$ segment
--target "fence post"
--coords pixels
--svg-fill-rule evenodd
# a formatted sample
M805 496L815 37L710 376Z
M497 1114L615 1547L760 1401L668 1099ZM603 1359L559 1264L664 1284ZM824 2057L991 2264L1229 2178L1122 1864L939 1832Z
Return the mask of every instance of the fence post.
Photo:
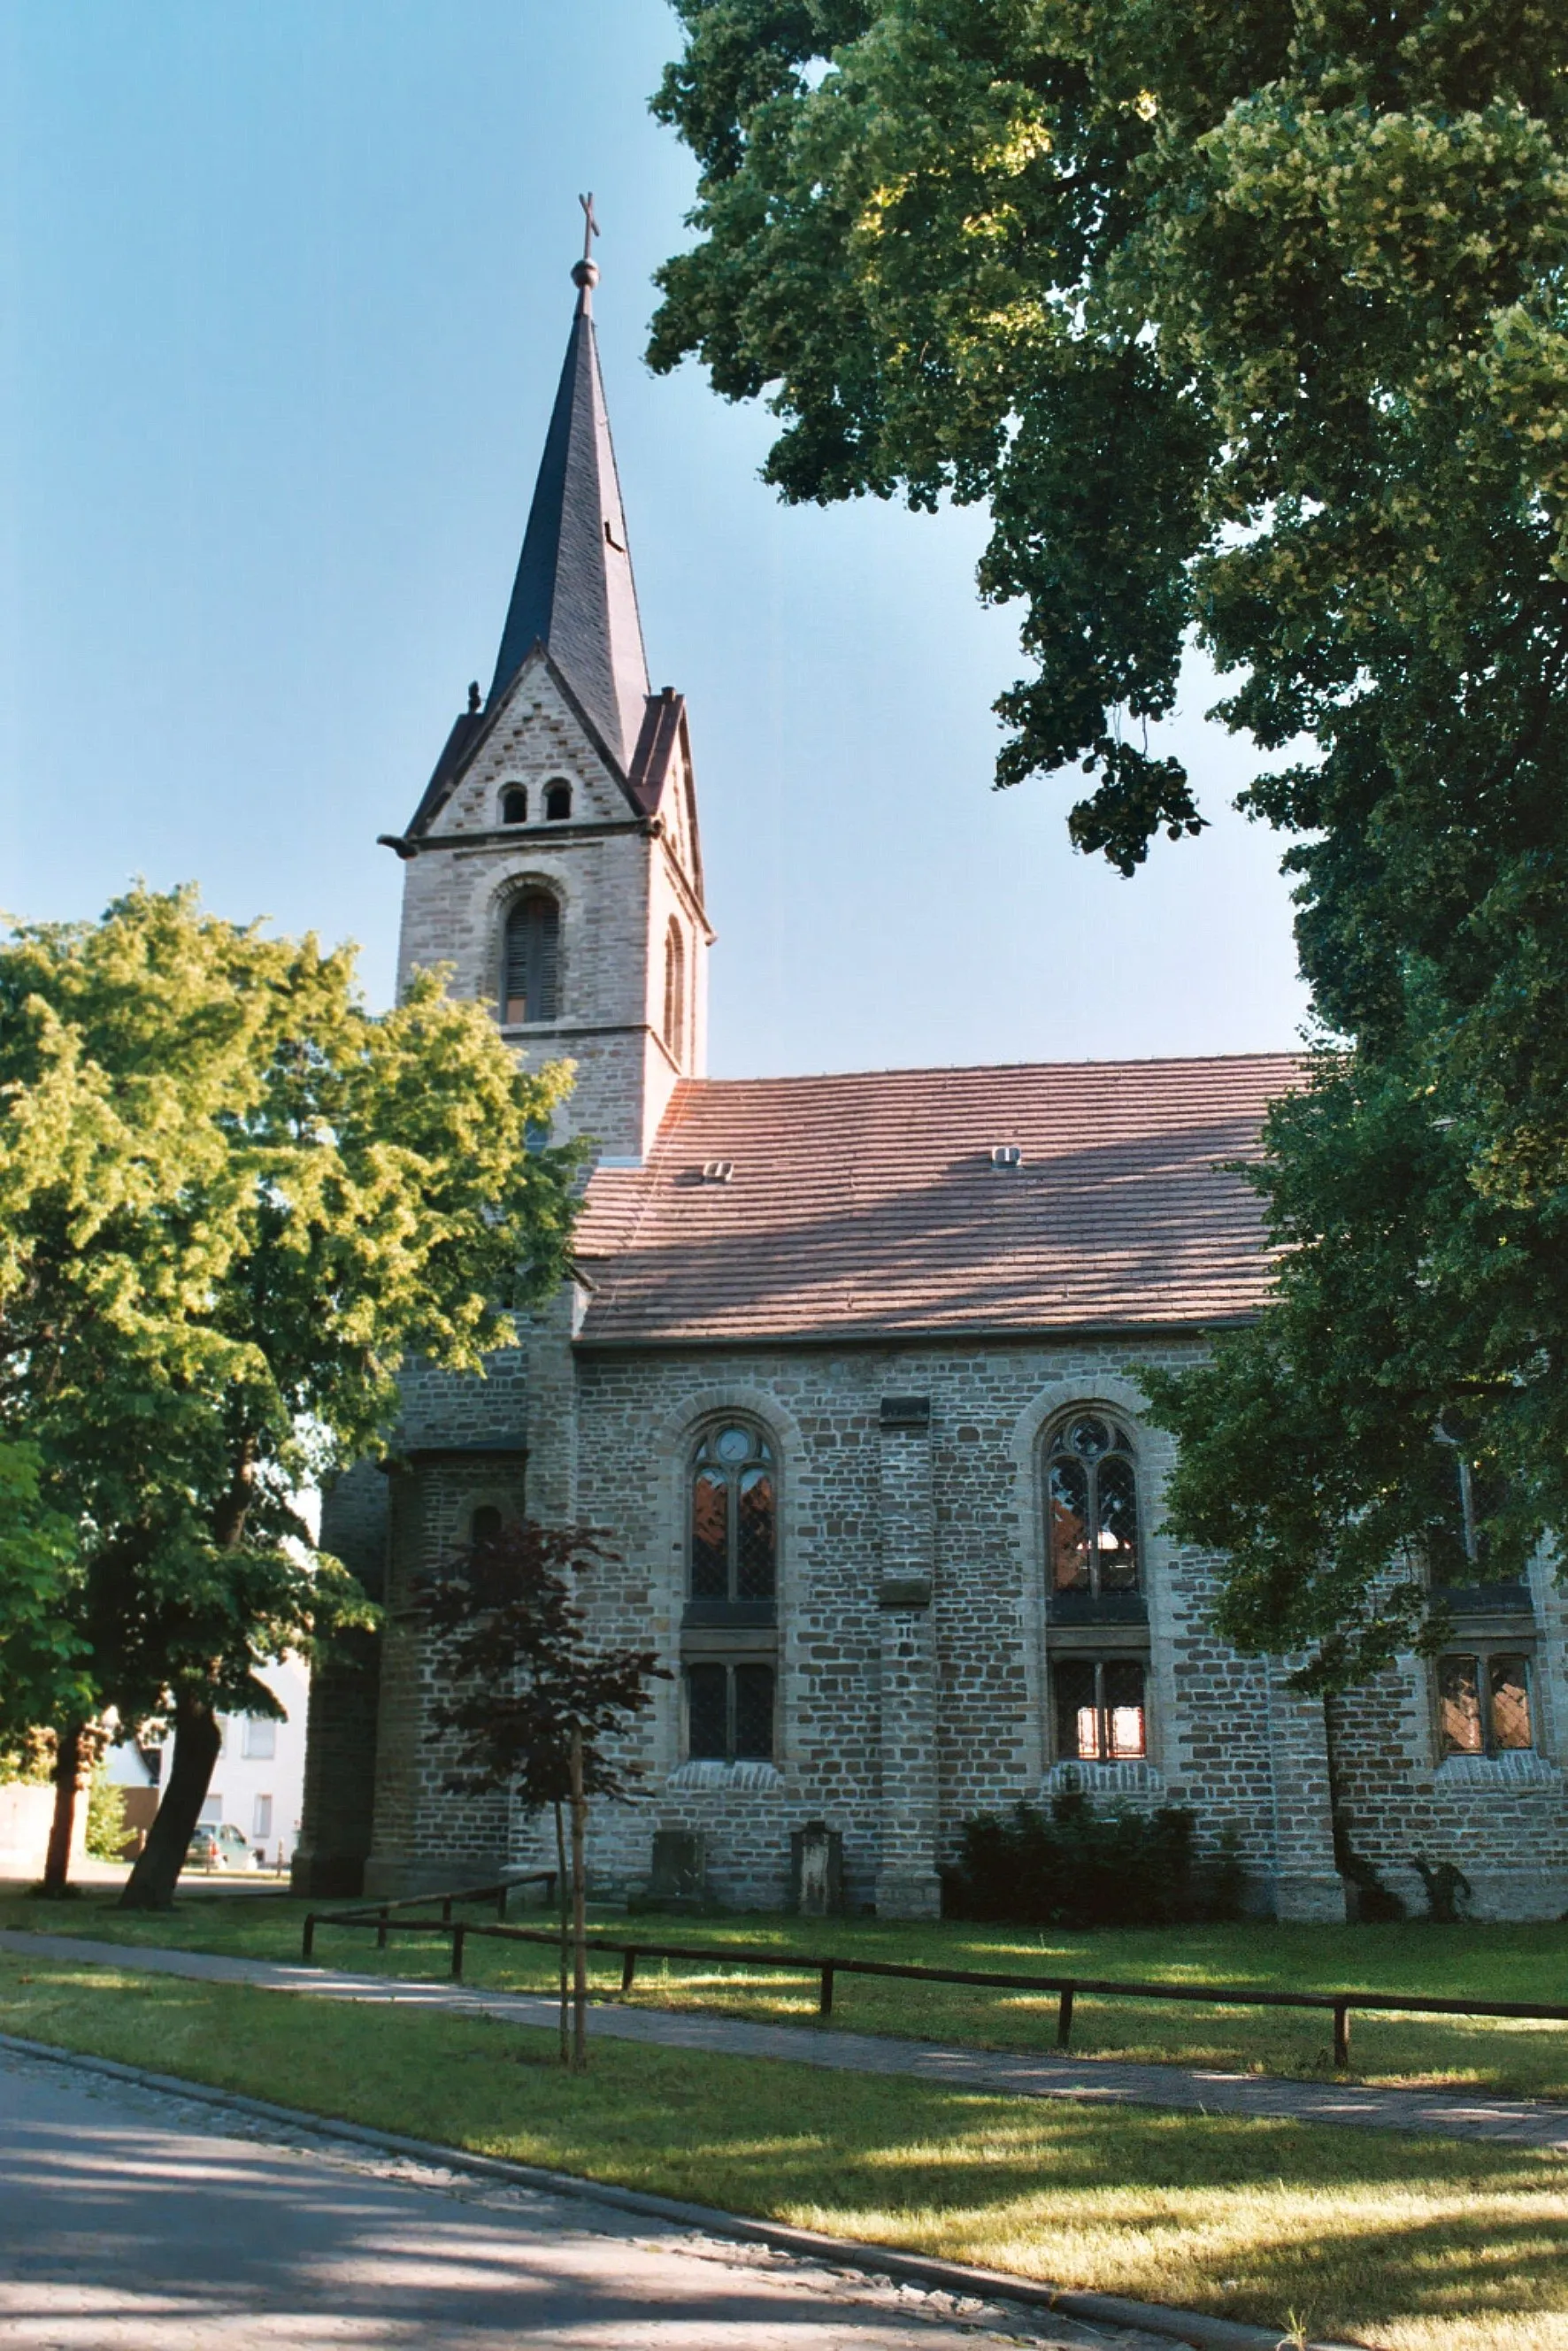
M389 1912L387 1906L383 1905L379 1913L376 1940L376 1948L380 1950L387 1949Z
M1335 2001L1333 2011L1333 2064L1335 2071L1344 2071L1349 2069L1350 2018L1350 2005L1348 2001Z
M821 1966L820 2001L820 2015L824 2018L831 2016L833 2006L834 1979L834 1965L831 1962L824 1962Z
M451 1975L454 1980L461 1980L463 1977L466 1928L465 1922L459 1920L453 1925L451 1958Z
M449 1895L443 1896L441 1915L443 1923L450 1923L452 1918L452 1896Z
M504 1883L496 1889L496 1916L498 1922L504 1921L506 1917L508 1887Z
M316 1918L314 1913L308 1913L303 1923L302 1946L302 1959L308 1961L312 1958Z
M1075 1991L1073 1983L1063 1984L1060 1993L1057 2040L1057 2050L1066 2053L1070 2046L1074 2005Z
M623 1995L631 1991L634 1983L637 1956L636 1947L626 1947L623 1955L621 1991Z

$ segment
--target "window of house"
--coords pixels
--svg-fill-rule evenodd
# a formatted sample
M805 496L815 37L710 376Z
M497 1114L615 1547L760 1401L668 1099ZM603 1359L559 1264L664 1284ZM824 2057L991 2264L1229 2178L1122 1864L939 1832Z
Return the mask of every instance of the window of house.
M775 1670L771 1665L755 1662L727 1663L706 1660L687 1665L685 1675L687 1703L687 1752L692 1759L722 1761L772 1760L774 1750Z
M759 1431L750 1425L731 1421L709 1431L701 1441L693 1460L690 1493L690 1594L693 1599L720 1602L771 1602L776 1592L777 1486L772 1450Z
M257 1794L253 1800L253 1815L252 1836L256 1842L264 1842L271 1837L273 1823L273 1798L271 1794Z
M198 1818L198 1824L216 1827L222 1824L224 1820L224 1799L221 1793L210 1792L202 1803Z
M554 1020L558 1016L559 906L548 891L525 892L511 906L505 924L501 992L504 1023L508 1026Z
M523 785L510 785L504 790L501 799L501 822L507 826L524 824L528 819L528 792Z
M1146 1756L1145 1668L1140 1660L1122 1657L1087 1658L1072 1657L1057 1661L1052 1670L1056 1754L1059 1760L1103 1761L1140 1760Z
M665 945L663 1037L671 1055L678 1060L681 1054L685 1023L685 957L684 940L678 923L672 917L667 928Z
M1059 1429L1050 1447L1047 1463L1049 1581L1053 1591L1103 1593L1136 1591L1139 1580L1136 1488L1132 1447L1124 1431L1105 1416L1089 1412L1072 1416Z
M548 783L544 789L544 814L547 821L559 821L570 819L572 800L571 786L564 778L556 778Z
M277 1750L277 1724L274 1719L256 1717L244 1718L243 1751L246 1758L266 1760L274 1758Z
M1533 1745L1528 1658L1518 1651L1481 1649L1447 1654L1438 1658L1437 1672L1440 1742L1444 1756L1489 1755L1531 1749Z

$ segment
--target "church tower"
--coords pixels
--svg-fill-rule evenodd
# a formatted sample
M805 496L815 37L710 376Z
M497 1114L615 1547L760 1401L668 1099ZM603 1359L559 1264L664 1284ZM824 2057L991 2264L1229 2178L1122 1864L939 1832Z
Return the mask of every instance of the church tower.
M695 799L684 700L671 689L650 693L637 599L591 313L598 267L588 254L571 271L579 297L492 682L483 705L474 685L404 835L382 837L406 862L399 983L417 967L451 964L453 991L493 1004L504 1033L528 1066L570 1058L577 1071L562 1131L593 1137L599 1159L624 1165L643 1159L678 1079L705 1074L707 946Z

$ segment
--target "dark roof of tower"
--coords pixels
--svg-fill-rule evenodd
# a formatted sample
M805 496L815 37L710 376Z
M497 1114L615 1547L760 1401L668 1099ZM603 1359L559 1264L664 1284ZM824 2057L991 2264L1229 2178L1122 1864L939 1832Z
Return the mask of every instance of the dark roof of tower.
M599 362L588 281L580 288L486 708L497 707L537 643L544 644L624 774L629 770L643 724L648 676L624 517Z

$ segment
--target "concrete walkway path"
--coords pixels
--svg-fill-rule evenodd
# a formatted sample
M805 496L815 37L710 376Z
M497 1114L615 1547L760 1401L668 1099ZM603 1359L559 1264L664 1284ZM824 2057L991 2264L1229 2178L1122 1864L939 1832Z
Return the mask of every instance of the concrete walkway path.
M1119 2105L1146 2105L1213 2115L1271 2118L1514 2144L1568 2153L1568 2105L1453 2091L1391 2089L1118 2061L956 2047L820 2027L763 2024L702 2013L640 2009L596 2001L590 2028L597 2037L869 2074L904 2075L972 2091ZM297 1965L15 1930L0 1930L0 1949L340 2000L367 2001L483 2015L553 2031L558 2014L553 1999Z

